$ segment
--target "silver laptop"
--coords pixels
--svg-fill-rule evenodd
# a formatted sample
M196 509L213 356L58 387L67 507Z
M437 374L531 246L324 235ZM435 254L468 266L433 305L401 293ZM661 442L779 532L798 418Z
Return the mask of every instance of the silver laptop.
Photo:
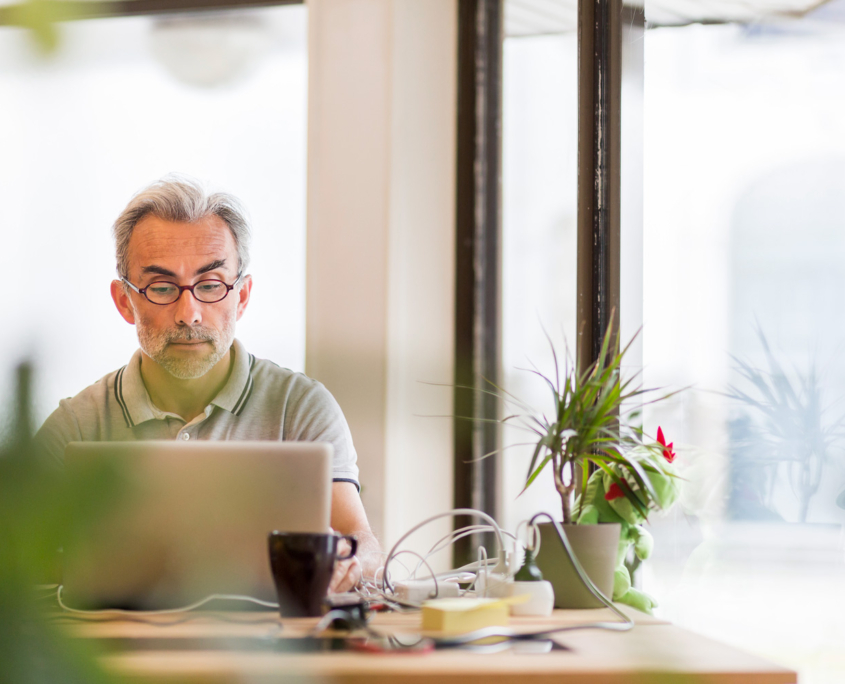
M265 600L275 601L266 537L272 531L327 532L330 522L332 445L307 442L196 442L148 441L130 442L70 443L66 449L66 465L69 475L108 467L118 484L108 511L79 541L65 543L62 566L63 599L70 607L91 608L114 607L149 609L183 606L215 593L242 594Z

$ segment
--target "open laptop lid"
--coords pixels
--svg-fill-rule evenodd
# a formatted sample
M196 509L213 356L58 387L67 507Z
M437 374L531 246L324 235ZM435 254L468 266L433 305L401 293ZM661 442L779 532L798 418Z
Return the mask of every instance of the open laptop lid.
M144 442L78 442L67 445L65 463L69 472L106 466L116 471L120 487L108 517L98 522L82 542L64 549L63 569L64 601L74 607L123 607L153 609L186 605L214 593L242 594L275 601L266 537L272 531L327 532L330 523L332 445L309 442L196 442L148 441Z

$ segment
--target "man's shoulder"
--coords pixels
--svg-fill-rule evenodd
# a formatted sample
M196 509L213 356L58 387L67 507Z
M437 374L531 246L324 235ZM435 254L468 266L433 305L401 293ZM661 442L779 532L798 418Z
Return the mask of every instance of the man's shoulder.
M334 466L333 477L335 481L349 481L358 486L357 458L349 428L340 406L325 386L319 381L303 373L282 367L271 361L249 355L250 378L246 383L244 405L248 406L243 415L249 416L244 429L250 431L247 438L254 439L256 434L263 434L265 438L295 441L318 441L331 443L334 448Z
M316 390L324 390L323 384L301 372L281 366L270 360L260 358L250 355L251 373L257 386L266 391L289 392L298 395Z
M126 367L124 366L103 376L73 396L60 401L59 407L76 413L84 413L104 407L108 399L115 391L115 386Z
M317 414L333 417L340 413L340 409L330 391L319 381L303 373L280 366L272 361L255 357L250 355L250 371L255 387L250 393L258 399L254 404L265 408L274 406L273 411L279 411L289 419Z
M46 452L60 463L66 444L71 441L95 441L104 439L110 434L114 419L110 416L111 402L123 368L105 375L72 397L60 400L58 407L48 416L36 434L36 439Z

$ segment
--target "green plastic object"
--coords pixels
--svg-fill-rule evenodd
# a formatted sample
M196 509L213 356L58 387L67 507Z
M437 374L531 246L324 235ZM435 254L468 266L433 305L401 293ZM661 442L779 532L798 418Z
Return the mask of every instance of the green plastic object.
M618 472L614 472L613 477L606 471L596 470L589 478L583 499L576 501L575 510L580 512L577 527L602 527L608 523L618 523L621 527L613 584L612 598L614 602L626 604L642 612L652 614L657 602L652 596L633 587L626 561L632 546L636 557L642 561L649 557L653 549L653 538L643 525L647 517L631 503L631 498L622 491L617 480L636 495L634 488L627 480L621 480ZM633 449L628 458L637 461L648 478L652 490L650 506L667 510L679 496L678 477L672 465L675 457L671 444L666 444L661 430L658 430L658 440L663 449L656 452L645 448Z

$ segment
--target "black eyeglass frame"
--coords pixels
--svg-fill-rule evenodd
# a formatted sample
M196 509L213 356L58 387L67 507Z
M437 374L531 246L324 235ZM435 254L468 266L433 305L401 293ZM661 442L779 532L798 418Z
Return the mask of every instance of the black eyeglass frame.
M162 306L167 306L178 302L185 290L189 291L196 301L205 304L217 303L225 299L228 295L237 285L241 281L243 274L239 273L235 281L230 285L219 279L207 279L199 281L193 285L186 286L182 286L171 281L157 280L152 282L144 288L138 288L124 277L121 277L121 281L127 285L133 290L144 297L147 301L155 305ZM156 302L150 299L147 294L147 290L154 285L164 283L178 288L179 292L176 298L171 302L164 303ZM208 282L222 283L227 289L222 297L213 301L205 301L198 298L194 291L195 287Z

